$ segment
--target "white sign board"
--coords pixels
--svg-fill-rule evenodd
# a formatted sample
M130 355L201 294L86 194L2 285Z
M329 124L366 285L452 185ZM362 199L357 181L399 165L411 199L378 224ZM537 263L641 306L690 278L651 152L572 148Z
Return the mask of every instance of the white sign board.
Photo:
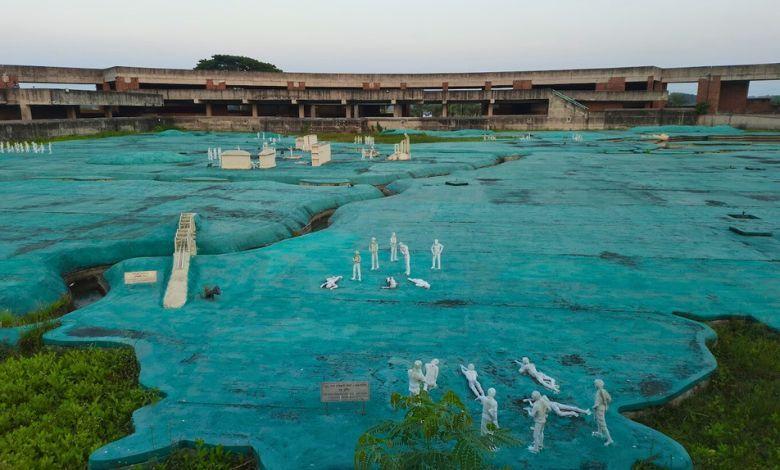
M365 381L359 381L355 382L321 382L321 402L325 403L340 402L366 402L370 400L370 395L369 382Z
M124 272L124 283L128 285L135 284L157 283L157 271L140 271L138 272Z

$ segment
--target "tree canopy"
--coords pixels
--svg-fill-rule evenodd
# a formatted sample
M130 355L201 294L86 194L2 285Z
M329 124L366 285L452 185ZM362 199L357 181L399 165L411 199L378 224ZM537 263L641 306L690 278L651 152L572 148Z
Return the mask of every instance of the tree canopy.
M214 54L211 58L199 60L194 70L240 71L273 72L282 72L282 70L272 64L264 62L248 57L223 54Z

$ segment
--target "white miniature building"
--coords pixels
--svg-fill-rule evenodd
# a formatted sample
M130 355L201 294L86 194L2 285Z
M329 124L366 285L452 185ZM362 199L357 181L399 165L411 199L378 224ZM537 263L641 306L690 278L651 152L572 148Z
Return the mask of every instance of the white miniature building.
M222 169L237 170L247 170L252 169L251 157L249 152L241 150L229 150L222 152L220 162Z
M275 148L269 147L264 147L260 152L258 157L259 159L258 168L263 169L268 169L276 167L276 152Z
M311 148L312 166L317 167L322 165L331 161L331 148L330 143L321 142L317 143L315 142ZM315 138L316 141L316 135Z
M309 152L312 151L312 146L318 143L317 135L313 134L309 134L311 135L306 135L296 138L295 143L295 149Z
M411 160L410 139L408 135L404 133L404 139L398 144L394 144L394 153L388 157L388 160L394 161L407 160Z

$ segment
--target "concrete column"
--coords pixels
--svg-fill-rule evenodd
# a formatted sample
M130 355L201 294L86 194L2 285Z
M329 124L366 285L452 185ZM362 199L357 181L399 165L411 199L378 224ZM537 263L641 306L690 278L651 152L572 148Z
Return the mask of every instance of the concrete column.
M359 118L360 116L360 111L359 106L358 104L354 104L353 111L353 117L355 118Z
M206 109L206 115L207 117L211 117L213 115L212 104L210 103L205 103Z
M113 110L112 106L105 106L103 107L104 117L108 118L112 118L113 116Z
M352 105L347 104L345 107L345 117L348 118L352 118L352 109L353 109Z
M447 102L442 102L442 107L441 116L443 117L447 117L448 115L448 106Z
M30 105L25 103L26 104L19 104L20 108L21 120L26 121L31 121L32 117Z
M706 103L708 104L708 109L707 114L715 114L718 112L720 99L721 87L721 81L720 76L712 76L710 79L702 78L698 80L697 97L697 104Z
M491 101L482 104L483 115L488 117L492 117L493 113L494 103Z
M301 118L305 118L305 105L302 103L298 103L298 117Z
M77 117L77 111L75 106L68 106L67 109L67 118L70 119L76 119Z
M258 107L257 103L252 103L251 109L252 115L252 117L258 117Z
M397 118L402 117L402 106L400 103L396 103L394 104L393 105L393 117Z
M312 118L316 118L316 106L317 105L313 104L311 105L310 106L310 117Z

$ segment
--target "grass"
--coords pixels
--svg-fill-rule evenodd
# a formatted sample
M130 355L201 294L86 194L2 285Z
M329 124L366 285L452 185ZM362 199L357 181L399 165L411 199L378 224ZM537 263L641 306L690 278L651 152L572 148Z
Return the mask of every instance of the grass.
M6 310L0 311L0 328L5 328L14 327L45 322L64 315L72 310L72 298L69 293L61 297L61 298L49 305L23 315L17 316Z
M411 144L450 142L475 142L484 140L481 136L473 137L455 137L449 138L416 133L409 135ZM318 141L324 141L350 143L354 143L354 138L359 134L349 133L317 133ZM403 139L403 135L398 135L374 133L360 134L374 137L376 144L393 144L398 143ZM305 132L298 135L308 134Z
M152 462L138 467L145 468L151 468L155 470L231 470L254 469L258 467L258 461L255 455L246 455L229 451L221 446L208 447L202 441L198 441L193 449L185 448L176 450L161 462Z
M94 134L84 135L72 135L53 137L44 140L50 142L80 140L97 139L115 137L119 137L131 135L146 134L162 132L168 130L179 130L178 128L171 126L157 126L150 131L145 132L137 131L106 131Z
M718 362L718 368L712 376L710 384L677 407L664 407L652 410L636 420L673 438L687 448L696 469L757 469L780 468L780 370L780 334L758 323L741 320L731 320L712 324L718 335L718 341L711 348ZM651 460L636 464L634 468L643 469L656 468Z

